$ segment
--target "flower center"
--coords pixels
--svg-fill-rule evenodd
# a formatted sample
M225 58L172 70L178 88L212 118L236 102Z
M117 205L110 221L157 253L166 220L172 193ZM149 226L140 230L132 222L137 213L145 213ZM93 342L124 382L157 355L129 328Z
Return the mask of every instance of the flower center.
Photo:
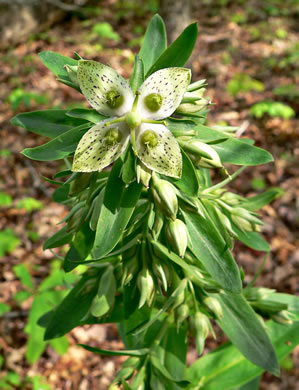
M131 130L137 128L140 124L142 120L141 116L136 112L128 112L125 117L125 121L128 126Z
M141 137L141 141L143 144L148 146L152 148L156 146L157 146L158 142L158 137L156 133L154 131L150 130L145 130Z
M162 105L163 101L163 97L160 94L156 93L152 93L146 96L144 101L146 106L150 111L155 112L159 110Z
M106 99L107 103L108 106L113 109L118 108L123 104L124 99L123 97L118 91L114 90L110 90L106 95Z
M109 129L105 135L104 137L105 141L106 144L110 146L114 145L120 142L122 138L122 134L118 128L116 126L115 128Z

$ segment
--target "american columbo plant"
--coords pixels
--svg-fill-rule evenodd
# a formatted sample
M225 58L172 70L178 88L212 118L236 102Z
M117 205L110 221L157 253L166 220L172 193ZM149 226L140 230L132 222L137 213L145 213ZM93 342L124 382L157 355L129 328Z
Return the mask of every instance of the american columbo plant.
M69 209L63 228L45 242L44 248L49 249L68 244L69 248L63 261L64 270L68 273L82 263L88 268L60 304L41 318L38 323L45 328L45 340L61 337L76 326L99 323L116 323L126 349L119 351L107 351L83 345L87 349L101 354L129 356L110 387L136 390L147 389L246 389L257 389L261 373L265 370L279 376L279 361L299 343L299 298L254 285L263 265L259 269L255 278L243 288L244 272L238 268L232 254L234 240L238 240L254 250L268 252L269 246L259 233L261 222L256 211L277 197L281 191L276 188L246 199L225 188L245 167L272 162L272 156L266 151L254 146L252 140L235 138L236 127L205 126L209 102L204 96L205 79L191 83L191 71L183 67L192 52L197 37L197 25L192 23L168 48L163 20L156 14L149 25L129 82L109 66L81 58L77 53L74 59L52 52L41 52L41 61L57 76L59 81L82 93L92 108L84 109L36 111L17 115L12 122L31 131L53 139L47 143L35 148L23 150L23 154L32 159L43 161L64 159L66 168L57 173L51 182L59 186L52 196L55 201L65 204ZM189 335L193 337L198 355L203 353L207 336L214 336L213 321L221 327L231 341L197 360L188 368L186 364ZM223 179L214 184L211 177L211 169L219 171ZM234 173L230 165L241 166Z

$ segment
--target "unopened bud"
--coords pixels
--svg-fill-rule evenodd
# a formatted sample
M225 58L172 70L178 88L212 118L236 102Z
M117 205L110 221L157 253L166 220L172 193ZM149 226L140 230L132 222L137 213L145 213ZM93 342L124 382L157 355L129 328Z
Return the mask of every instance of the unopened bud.
M222 196L222 198L220 198L230 205L239 205L242 200L242 198L236 194L235 194L231 192L225 192Z
M223 213L222 212L218 207L215 207L215 210L219 218L219 219L223 226L224 227L233 235L235 234L232 227L231 223L228 217Z
M83 206L75 212L68 220L66 226L67 226L66 231L68 232L72 231L76 231L84 220L87 215L88 211L88 206Z
M137 277L137 284L140 291L140 297L139 304L138 308L140 308L146 303L147 303L149 307L155 295L154 282L153 278L152 276L148 269L144 267Z
M137 180L138 184L140 182L147 188L149 187L149 183L151 179L152 173L152 171L146 167L146 166L141 163L139 163L136 168L136 172Z
M291 325L293 322L289 315L288 311L284 310L283 310L271 316L271 319L280 324L285 325Z
M159 260L159 258L154 257L152 267L153 267L153 271L155 275L160 281L163 287L164 291L167 291L168 287L168 282L169 284L171 280L170 277L170 273L167 265L163 263Z
M187 228L184 222L179 219L177 219L173 221L169 221L169 222L166 228L166 232L167 238L169 242L174 250L179 256L183 258L187 247L188 235Z
M203 351L205 343L205 341L208 336L210 330L210 326L208 318L204 314L200 312L196 312L193 318L192 319L192 326L194 330L195 336L196 349L199 356L200 355L201 355Z
M157 206L165 215L175 220L178 209L178 202L174 186L168 181L159 179L154 173L152 177L153 179L153 186L152 191L155 202Z
M245 219L252 224L263 225L263 222L260 220L252 213L246 209L241 207L235 207L231 209L231 214L242 218Z
M184 303L180 305L176 310L177 329L178 330L180 325L187 319L190 313L188 304Z
M79 83L78 81L77 74L78 66L65 65L64 67L66 70L71 81L78 87L79 87Z
M77 194L83 190L88 187L93 172L89 173L78 173L78 174L74 180L70 183L70 188L69 195L72 196L76 194Z
M188 85L190 86L187 87L187 91L190 92L203 88L203 87L206 83L205 84L206 80L207 79L202 79Z
M204 305L219 319L221 319L223 316L223 311L221 306L219 302L216 298L210 297L208 297L203 300Z
M205 143L199 141L195 139L192 139L188 141L179 141L180 144L183 148L189 155L194 164L198 167L213 168L213 167L218 168L222 168L222 164L219 156L215 149L209 145Z
M162 228L164 224L164 219L163 215L158 211L160 210L156 210L154 222L152 230L153 232L154 238L158 238L162 229Z
M123 273L121 281L121 286L125 286L127 284L132 280L136 273L139 267L137 255L134 255L134 256L125 262L123 268Z
M203 98L203 93L205 92L205 88L202 88L191 92L186 92L184 95L181 103L176 110L176 113L183 114L193 113L199 111L207 105L210 103L207 99Z
M243 292L244 295L246 299L250 301L261 300L265 299L269 296L273 294L277 290L261 287L255 287L251 288L246 288Z

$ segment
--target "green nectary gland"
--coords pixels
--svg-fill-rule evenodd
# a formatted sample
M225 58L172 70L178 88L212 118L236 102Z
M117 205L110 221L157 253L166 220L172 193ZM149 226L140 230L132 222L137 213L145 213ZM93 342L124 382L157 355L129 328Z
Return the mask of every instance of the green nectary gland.
M122 95L117 91L115 90L111 90L106 94L106 98L107 104L110 108L119 108L123 103L124 99Z
M109 145L115 145L115 144L120 142L122 138L122 134L119 130L118 128L113 128L108 130L104 137L105 141L106 144Z
M150 111L155 112L159 110L162 105L163 101L163 97L160 94L156 93L152 93L146 96L144 101L146 106Z
M145 130L141 137L141 142L146 145L152 148L156 146L157 146L158 142L158 137L156 133L154 131L150 130Z

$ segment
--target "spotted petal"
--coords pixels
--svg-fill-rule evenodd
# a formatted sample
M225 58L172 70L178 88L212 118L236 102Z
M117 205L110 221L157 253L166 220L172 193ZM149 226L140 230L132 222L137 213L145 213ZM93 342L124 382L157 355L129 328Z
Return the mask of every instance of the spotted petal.
M94 61L90 61L80 60L79 62L77 75L80 87L89 104L100 113L106 116L121 116L130 111L134 100L134 97L131 89L127 81L123 78L114 70L110 67ZM111 101L111 93L116 98L115 102Z
M164 175L180 179L182 171L182 158L179 146L175 138L169 130L164 125L156 124L146 124L144 123L139 126L136 131L136 144L137 154L139 158L145 166L152 170ZM157 143L155 146L151 146L145 142L145 138L144 136L145 132L155 133L157 137Z
M159 70L146 79L139 89L140 95L137 108L138 113L144 118L159 120L169 117L176 109L178 107L189 84L191 79L191 70L184 68L174 67L172 68L167 68ZM147 99L151 94L157 94L162 97L159 109L150 109Z
M95 125L83 136L78 145L75 153L72 170L78 172L87 172L100 171L116 160L124 151L129 141L129 131L127 126L123 122L111 125L106 127L105 124L106 120ZM107 139L107 133L115 128L119 132L120 138L119 142L115 142L113 143Z

